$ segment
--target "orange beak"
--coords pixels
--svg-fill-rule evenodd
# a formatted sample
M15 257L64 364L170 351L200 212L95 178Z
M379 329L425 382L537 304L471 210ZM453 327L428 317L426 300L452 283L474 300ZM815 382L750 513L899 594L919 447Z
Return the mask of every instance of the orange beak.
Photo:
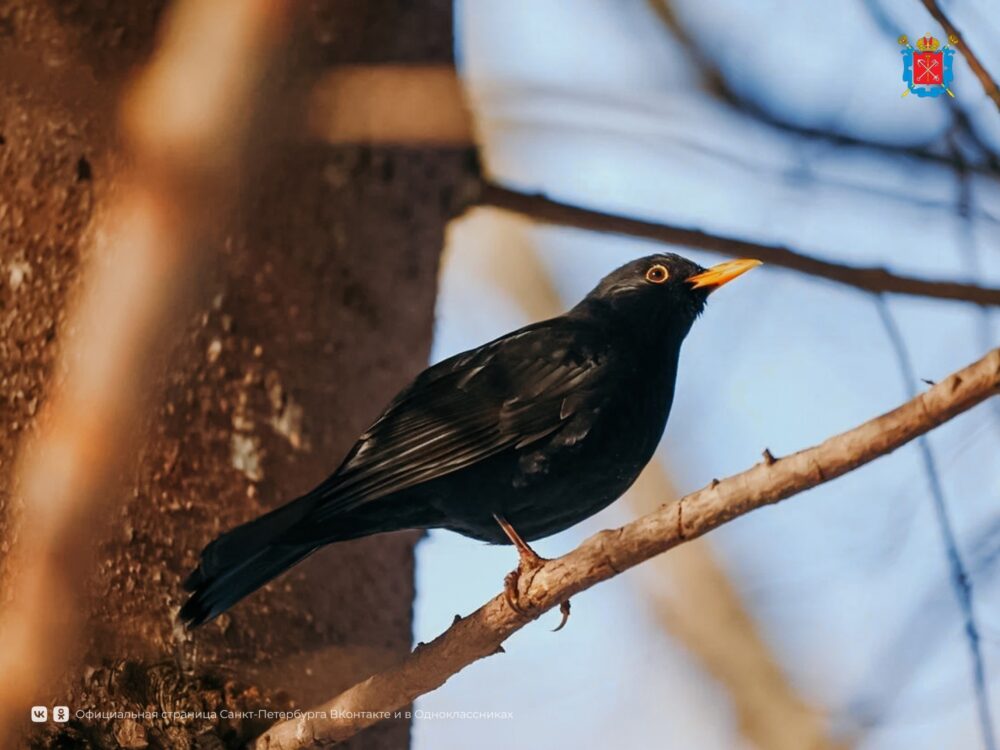
M739 259L718 264L699 274L689 277L686 281L691 284L693 289L705 287L711 292L755 267L761 265L761 261L754 259Z

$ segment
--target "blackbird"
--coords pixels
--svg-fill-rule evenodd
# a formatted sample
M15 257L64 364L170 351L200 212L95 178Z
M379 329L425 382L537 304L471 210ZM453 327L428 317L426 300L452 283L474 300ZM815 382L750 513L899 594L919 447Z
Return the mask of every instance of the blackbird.
M676 254L658 254L630 262L608 275L583 300L564 315L530 325L429 367L398 395L356 443L333 474L308 493L213 540L201 553L199 564L183 584L192 593L179 614L191 628L213 618L324 545L393 530L443 528L494 544L515 544L520 565L506 580L507 601L518 611L516 575L543 562L526 543L566 529L603 509L626 491L652 456L663 433L673 399L681 344L712 291L760 263L749 259L725 262L707 270Z

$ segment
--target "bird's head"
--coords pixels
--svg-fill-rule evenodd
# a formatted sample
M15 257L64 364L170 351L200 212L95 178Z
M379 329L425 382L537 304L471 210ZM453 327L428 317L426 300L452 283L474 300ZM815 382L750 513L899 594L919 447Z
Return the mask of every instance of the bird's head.
M681 339L686 335L691 325L704 308L709 294L754 267L761 264L759 260L747 259L728 261L706 269L687 259L673 253L663 253L642 258L623 265L604 278L578 307L606 309L621 315L631 324L649 326L660 330L669 329Z

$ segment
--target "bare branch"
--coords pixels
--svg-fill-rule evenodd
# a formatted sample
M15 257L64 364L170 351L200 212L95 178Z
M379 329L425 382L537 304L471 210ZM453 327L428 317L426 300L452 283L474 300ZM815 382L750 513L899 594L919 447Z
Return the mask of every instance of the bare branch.
M1000 347L897 408L811 448L769 463L761 462L746 471L703 488L619 528L598 533L565 556L546 562L530 580L521 580L519 600L527 607L528 617L511 610L501 593L471 615L458 620L437 639L416 649L398 665L373 676L303 716L277 724L256 741L255 750L292 750L346 739L443 684L450 677L474 661L498 652L503 642L532 619L586 589L679 544L702 535L736 517L834 479L892 451L1000 392Z
M968 45L958 30L941 9L936 0L922 0L923 4L931 15L937 20L949 35L958 39L956 46L965 58L973 72L979 80L987 96L992 100L1000 111L1000 89L973 51Z
M1000 289L957 282L929 280L897 275L883 268L850 266L827 261L803 254L782 246L762 244L734 238L725 237L694 229L680 227L593 210L554 200L540 194L529 194L491 183L485 183L479 198L479 203L519 213L544 222L596 231L640 237L725 255L754 257L768 263L870 292L885 292L970 302L985 306L1000 306Z

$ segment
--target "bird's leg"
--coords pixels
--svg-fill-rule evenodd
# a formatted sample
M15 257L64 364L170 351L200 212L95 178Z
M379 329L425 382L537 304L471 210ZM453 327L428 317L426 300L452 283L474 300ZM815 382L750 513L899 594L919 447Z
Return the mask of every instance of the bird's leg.
M536 570L548 560L540 556L524 541L510 523L504 518L498 514L494 514L495 519L508 538L518 551L519 557L518 567L506 575L504 582L505 601L514 611L523 616L528 616L528 612L519 603L518 583L522 572ZM567 622L570 612L570 603L568 599L560 604L560 611L562 615L562 620L554 632L560 630Z
M527 612L521 606L519 602L518 584L521 574L526 571L530 571L541 566L546 560L537 554L520 536L509 522L499 514L494 514L495 519L505 534L518 551L519 561L517 568L505 576L505 597L508 604L516 613L527 616Z

